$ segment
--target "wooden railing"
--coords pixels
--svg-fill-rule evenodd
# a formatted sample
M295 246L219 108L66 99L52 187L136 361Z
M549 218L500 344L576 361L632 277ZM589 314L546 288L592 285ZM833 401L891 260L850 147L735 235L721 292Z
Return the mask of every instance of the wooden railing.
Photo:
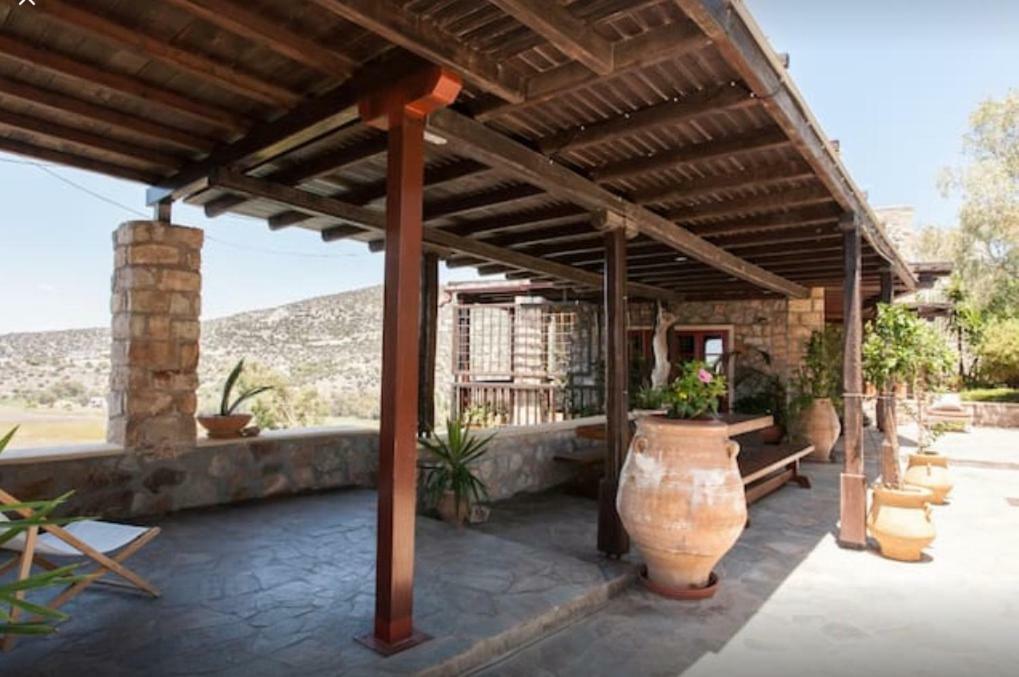
M485 426L505 425L520 426L543 424L603 413L603 388L593 385L579 385L469 382L453 384L452 402L453 414L472 419L475 424Z

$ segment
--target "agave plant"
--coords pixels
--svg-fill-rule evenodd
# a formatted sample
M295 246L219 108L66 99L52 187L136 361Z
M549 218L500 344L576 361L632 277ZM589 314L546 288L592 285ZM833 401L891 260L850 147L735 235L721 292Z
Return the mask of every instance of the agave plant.
M475 435L465 421L459 418L447 419L447 435L443 438L430 433L428 437L420 440L420 444L431 453L433 458L423 462L419 466L424 473L423 480L426 492L433 503L438 502L445 491L452 491L454 496L454 510L459 513L461 506L468 506L470 501L479 502L488 498L488 493L483 481L477 477L472 466L487 453L487 448L494 437L494 433L484 437Z
M262 393L272 389L272 386L263 386L253 387L243 391L231 403L230 399L232 392L244 368L244 360L240 359L229 375L225 383L221 400L219 412L220 416L231 416L243 402Z
M73 564L31 576L23 580L0 584L0 635L35 635L48 634L54 631L54 624L67 619L67 614L23 599L23 595L29 591L72 583L80 579L72 574L78 565ZM34 527L40 528L48 524L67 524L77 518L53 518L51 513L71 496L67 493L57 499L3 504L2 511L18 514L22 511L31 511L30 516L3 520L0 532L0 545L9 542L28 529ZM0 439L0 454L5 449L17 431L16 426ZM15 610L28 614L30 621L15 620Z

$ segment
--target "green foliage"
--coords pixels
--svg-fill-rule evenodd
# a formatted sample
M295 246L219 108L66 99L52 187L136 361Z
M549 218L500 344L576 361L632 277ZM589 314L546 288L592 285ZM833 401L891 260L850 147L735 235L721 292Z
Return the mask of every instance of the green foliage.
M924 391L934 389L944 384L951 374L955 363L955 355L942 336L933 326L922 320L911 310L901 305L878 304L876 318L867 324L863 346L863 369L867 380L881 390L891 388L900 383L912 383Z
M775 424L784 427L788 427L789 419L788 399L787 388L781 378L775 374L763 374L759 387L753 392L742 396L734 402L734 410L739 413L752 414L769 414L773 416Z
M422 480L426 493L433 503L437 502L445 491L453 491L457 512L462 505L469 505L470 501L478 502L489 497L483 481L478 478L473 467L486 453L495 433L482 438L473 433L466 421L459 418L448 420L445 438L432 434L420 440L420 445L430 453L431 458L420 463L419 468L423 471Z
M256 396L250 408L256 424L261 428L274 429L313 426L321 423L327 411L327 406L314 387L294 388L287 377L256 362L247 365L244 373L237 382L238 386L244 390L255 391Z
M805 346L803 362L796 380L796 385L798 393L811 399L829 398L839 409L841 403L843 355L842 334L841 328L836 325L827 325L824 329L813 331Z
M1005 319L990 323L985 330L979 349L980 376L987 384L1014 387L1019 386L1019 319Z
M964 401L981 402L1019 403L1019 388L994 388L992 389L974 389L966 390L961 393L961 397Z
M680 375L669 385L665 388L665 402L669 418L686 419L693 419L701 417L709 412L717 414L719 399L725 395L727 391L725 376L716 373L702 361L691 361L682 365Z
M638 409L657 410L663 408L666 403L667 394L665 388L656 388L650 385L645 384L636 390L632 396L632 406Z
M257 395L270 389L270 386L262 386L252 387L242 390L241 394L231 402L230 398L233 390L244 369L244 359L240 359L230 373L224 385L219 410L219 416L231 416L243 402Z
M19 598L19 594L50 587L67 585L80 579L72 574L78 565L69 565L31 576L23 580L0 584L0 635L35 635L48 634L54 631L54 624L67 619L68 614ZM13 539L31 527L41 527L47 524L66 524L76 518L53 518L52 514L71 494L51 500L26 502L3 506L3 512L32 511L31 517L21 517L0 522L4 528L0 532L0 545ZM4 451L17 431L17 426L0 438L0 454ZM11 617L12 607L30 616L30 621L13 621Z

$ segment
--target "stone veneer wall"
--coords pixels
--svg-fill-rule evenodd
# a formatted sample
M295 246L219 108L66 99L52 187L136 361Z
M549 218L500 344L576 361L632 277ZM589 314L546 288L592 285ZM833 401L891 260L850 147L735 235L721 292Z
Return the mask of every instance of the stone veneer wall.
M823 288L813 288L808 299L760 299L740 301L678 303L668 309L675 325L733 325L733 350L742 351L752 347L768 352L771 356L774 371L787 379L793 377L801 364L807 341L813 331L823 329L825 324Z
M203 231L196 229L149 221L131 221L123 224L114 232L115 266L112 283L112 336L110 390L108 397L108 442L134 450L147 450L157 454L172 455L175 449L192 445L196 437L195 423L201 282L200 265Z
M988 427L1019 428L1019 403L969 402L963 404L972 411L974 415L973 423L977 426Z
M378 455L378 433L372 430L332 430L279 431L250 439L231 441L202 441L171 456L160 453L131 451L110 447L48 456L29 450L9 452L0 459L0 486L22 500L53 497L74 490L65 512L119 518L159 514L179 510L310 491L354 486L375 487ZM554 455L592 447L595 443L575 438L575 425L593 422L589 419L537 427L500 429L485 460L479 466L479 475L486 481L492 500L506 499L518 493L539 491L569 481L576 471L574 465L554 461Z

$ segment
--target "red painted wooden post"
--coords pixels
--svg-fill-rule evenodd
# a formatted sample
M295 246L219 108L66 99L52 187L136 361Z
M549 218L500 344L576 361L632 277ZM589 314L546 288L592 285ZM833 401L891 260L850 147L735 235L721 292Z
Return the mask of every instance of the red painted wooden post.
M862 354L861 238L859 224L854 215L844 216L840 223L843 233L844 259L843 303L844 347L844 465L840 480L841 497L838 543L846 548L866 548L866 478L864 472L862 406Z
M377 651L389 655L418 644L428 637L414 630L412 618L416 492L419 321L422 255L422 205L425 115L452 102L460 90L460 79L437 68L428 68L358 102L363 121L388 130L385 273L380 433L379 437L378 518L376 569L376 608L373 634L358 639Z

